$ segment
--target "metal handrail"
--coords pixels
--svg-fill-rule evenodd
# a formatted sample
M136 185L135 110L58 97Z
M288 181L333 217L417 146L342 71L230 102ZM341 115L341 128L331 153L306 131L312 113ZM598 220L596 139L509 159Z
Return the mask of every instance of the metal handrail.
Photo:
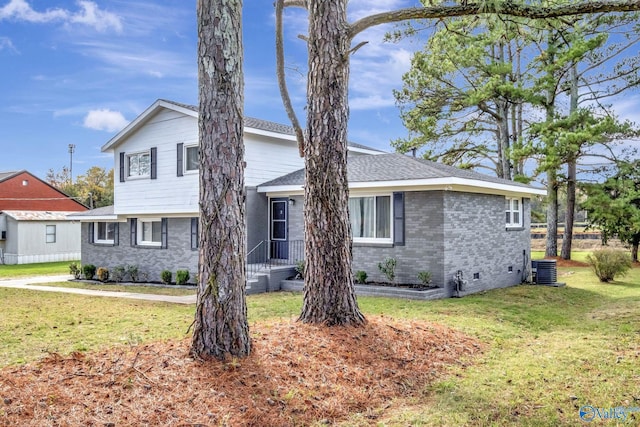
M261 271L268 270L275 266L280 266L295 265L300 261L304 260L304 240L282 241L264 240L259 243L247 253L246 262L246 272L247 280L252 278Z

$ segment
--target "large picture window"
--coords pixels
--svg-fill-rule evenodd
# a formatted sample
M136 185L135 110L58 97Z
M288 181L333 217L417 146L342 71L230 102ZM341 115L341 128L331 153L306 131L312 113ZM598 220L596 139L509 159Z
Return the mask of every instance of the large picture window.
M149 176L151 171L151 157L150 152L146 151L127 155L127 177L140 177Z
M506 197L505 201L506 227L522 227L522 203L520 198L510 198Z
M351 225L354 241L382 240L391 242L391 195L385 195L382 196L353 197L349 199L349 212Z

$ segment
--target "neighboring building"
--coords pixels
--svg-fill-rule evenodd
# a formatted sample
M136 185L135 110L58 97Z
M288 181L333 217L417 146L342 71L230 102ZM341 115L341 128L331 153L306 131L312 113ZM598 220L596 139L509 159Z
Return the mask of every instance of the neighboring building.
M80 259L81 242L80 237L80 223L66 218L69 214L88 210L85 206L26 171L0 173L0 264L19 264L73 260Z
M460 269L468 281L467 292L520 283L530 266L529 197L545 192L533 187L396 154L387 154L356 144L349 145L350 208L354 233L354 270L365 270L371 279L382 280L377 264L388 257L397 258L397 281L416 283L418 271L431 271L435 285L450 293L452 276ZM113 153L116 173L114 206L70 216L82 221L82 262L110 268L133 264L151 280L159 280L161 271L187 269L194 274L198 268L198 131L196 107L159 100L102 147L103 151ZM290 127L246 117L245 132L247 239L251 262L274 257L289 265L302 258L303 226L303 160L299 157L294 134ZM279 289L279 282L272 281L252 289Z

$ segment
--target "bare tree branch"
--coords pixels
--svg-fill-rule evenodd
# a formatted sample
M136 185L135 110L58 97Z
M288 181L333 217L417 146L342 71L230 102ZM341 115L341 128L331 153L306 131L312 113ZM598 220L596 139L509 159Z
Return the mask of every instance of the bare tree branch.
M307 1L305 0L284 0L283 7L300 7L306 9L308 8Z
M286 81L284 62L284 54L283 31L282 20L284 4L292 2L285 0L276 0L275 6L276 24L276 72L281 96L285 109L294 129L298 145L300 157L304 157L304 144L305 146L304 134L292 105L287 86Z

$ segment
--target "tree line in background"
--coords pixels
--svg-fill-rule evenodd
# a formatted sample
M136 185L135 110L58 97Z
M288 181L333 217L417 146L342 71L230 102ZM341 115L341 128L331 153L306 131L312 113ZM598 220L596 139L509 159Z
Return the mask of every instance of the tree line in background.
M542 176L548 190L546 205L547 237L546 256L557 256L559 191L564 194L564 229L561 256L568 260L571 256L572 236L579 176L602 173L605 165L614 171L622 170L634 154L625 143L639 133L633 122L619 120L609 102L614 97L639 86L640 57L631 53L640 38L638 13L615 14L601 13L536 20L502 14L467 16L440 21L432 26L415 24L388 36L392 40L413 36L424 31L432 31L424 49L413 56L411 69L403 78L403 88L394 93L410 136L391 143L399 152L419 151L424 158L465 168L488 169L499 177L527 183ZM592 185L585 194L595 194Z
M114 192L113 169L106 170L105 168L94 166L88 169L85 174L78 175L74 181L71 176L69 168L64 165L59 172L49 168L44 181L91 209L112 205L114 198Z

